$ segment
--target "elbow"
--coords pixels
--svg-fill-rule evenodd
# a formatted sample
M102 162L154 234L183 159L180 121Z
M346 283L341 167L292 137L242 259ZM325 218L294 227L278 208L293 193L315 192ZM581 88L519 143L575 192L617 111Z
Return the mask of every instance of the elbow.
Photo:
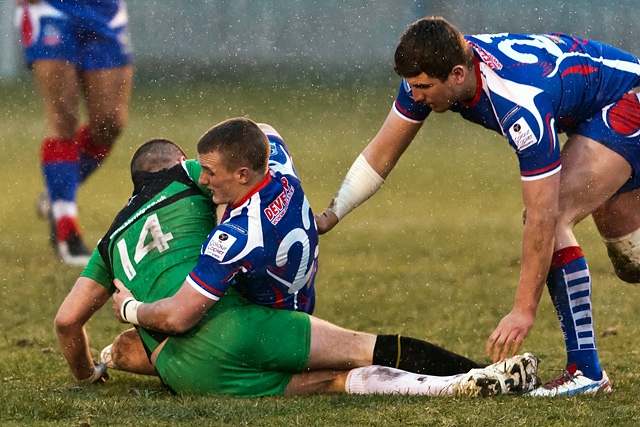
M164 324L162 328L163 331L172 334L180 334L184 333L188 331L196 325L199 319L194 319L194 317L185 315L182 311L175 311L170 315L165 318Z
M55 330L57 335L60 336L68 335L72 331L82 327L77 318L69 313L59 310L55 318L54 323Z
M179 323L167 322L163 328L162 329L167 333L176 335L181 334L189 330L191 328L189 328L183 323Z

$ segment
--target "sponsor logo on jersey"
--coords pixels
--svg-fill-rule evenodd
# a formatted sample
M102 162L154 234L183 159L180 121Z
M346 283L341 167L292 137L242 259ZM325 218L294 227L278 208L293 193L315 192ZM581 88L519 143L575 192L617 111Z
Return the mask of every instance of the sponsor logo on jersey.
M524 118L520 118L510 127L509 132L511 138L516 146L517 150L521 151L534 144L538 141L537 140L533 132L528 124Z
M240 233L244 235L247 235L247 230L235 224L230 223L226 223L225 225L230 228L231 228Z
M282 177L281 181L284 189L272 203L268 207L264 209L264 213L269 221L275 226L282 218L287 211L291 199L295 190L289 183L286 177Z
M500 70L504 67L497 58L483 48L473 42L469 41L468 42L472 47L478 54L484 63L488 65L492 69Z
M237 239L233 236L221 230L217 230L209 241L204 251L204 254L210 256L218 261L222 261L230 248L231 248Z

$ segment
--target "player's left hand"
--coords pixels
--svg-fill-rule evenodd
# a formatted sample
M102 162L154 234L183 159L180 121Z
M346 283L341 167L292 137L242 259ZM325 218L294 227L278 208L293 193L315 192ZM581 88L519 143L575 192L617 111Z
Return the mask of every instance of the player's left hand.
M119 321L123 323L128 323L122 318L121 311L121 307L124 301L128 298L133 296L131 293L120 280L116 278L113 282L118 291L112 295L113 299L113 307L114 315Z
M487 341L486 350L487 357L493 355L493 363L500 361L513 356L517 353L523 341L533 326L535 318L535 315L521 312L514 309L501 320L498 326L491 335Z

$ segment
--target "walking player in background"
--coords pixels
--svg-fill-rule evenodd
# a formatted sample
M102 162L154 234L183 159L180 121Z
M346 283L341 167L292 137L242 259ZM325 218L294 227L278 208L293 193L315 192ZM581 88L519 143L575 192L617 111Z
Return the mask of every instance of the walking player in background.
M395 70L402 80L397 98L381 129L356 160L327 209L316 218L320 234L326 232L378 190L431 112L458 111L462 117L504 135L518 156L526 217L522 241L521 271L513 309L501 321L487 342L487 351L496 361L515 354L533 326L538 305L546 282L564 333L567 355L566 373L533 393L539 395L611 392L611 384L599 361L595 338L591 298L591 277L585 258L573 232L574 226L591 213L607 247L616 272L621 279L634 283L640 281L640 65L633 55L602 43L560 34L492 34L465 36L441 17L426 17L412 24L402 37L395 52ZM561 150L558 134L568 133L568 140Z
M46 125L45 136L41 147L40 158L46 191L38 200L38 214L49 219L51 244L64 262L73 265L86 265L90 254L83 240L78 218L76 199L78 188L107 157L127 122L133 72L133 59L128 27L128 17L125 4L122 0L46 0L16 0L19 21L26 62L33 74L43 100ZM79 105L82 100L87 108L87 123L79 124Z

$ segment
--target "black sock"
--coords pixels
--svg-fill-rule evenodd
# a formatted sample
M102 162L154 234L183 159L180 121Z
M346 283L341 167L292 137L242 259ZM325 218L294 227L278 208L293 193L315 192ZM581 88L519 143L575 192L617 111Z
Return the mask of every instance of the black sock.
M373 364L392 367L420 374L439 376L445 376L468 372L470 369L485 367L462 356L449 351L428 342L412 338L403 337L399 335L378 335L374 349Z

